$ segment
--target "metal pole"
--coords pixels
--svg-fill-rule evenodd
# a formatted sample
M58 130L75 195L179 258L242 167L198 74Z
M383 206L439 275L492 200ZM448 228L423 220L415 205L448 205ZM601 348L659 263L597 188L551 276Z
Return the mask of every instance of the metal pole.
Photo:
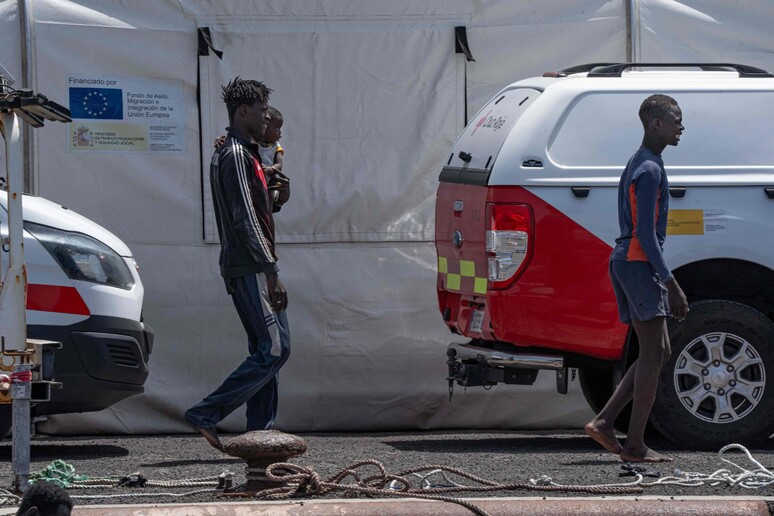
M628 62L642 62L641 56L640 19L641 14L640 9L639 0L624 0L627 22L627 34L626 49Z
M19 122L15 113L1 113L5 141L7 180L7 202L9 233L8 267L4 277L0 294L0 330L3 336L5 351L24 351L26 347L26 291L27 281L23 255L23 232L22 193L23 177L19 142L20 136Z
M26 293L27 279L23 256L22 171L19 120L13 112L3 112L1 116L5 141L6 161L8 185L7 199L9 234L9 264L0 292L0 329L2 333L3 351L22 354L26 349ZM12 447L12 466L14 474L14 488L19 492L26 492L29 486L30 448L30 430L31 364L18 363L14 367L11 385L13 442ZM21 362L23 357L15 357Z
M13 486L16 492L25 493L29 488L30 460L30 442L31 434L30 411L32 364L16 364L14 368L11 385L12 411L12 437L13 441L12 452L12 467L14 474Z
M17 0L18 6L18 15L20 24L21 66L21 79L22 87L35 89L36 85L36 72L35 67L31 65L35 49L35 45L32 22L33 12L33 2L29 0ZM23 177L24 183L20 190L26 193L38 194L39 185L38 169L34 149L37 144L33 128L25 124L22 128L23 134Z

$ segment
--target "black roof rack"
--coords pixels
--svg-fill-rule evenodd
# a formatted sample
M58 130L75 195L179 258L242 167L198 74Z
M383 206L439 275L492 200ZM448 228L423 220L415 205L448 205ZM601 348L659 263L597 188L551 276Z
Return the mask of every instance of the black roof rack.
M722 71L730 68L738 72L740 77L774 77L772 74L762 69L746 65L727 63L618 63L616 64L603 64L592 68L588 73L588 77L620 77L625 70L632 68L699 68L705 71Z
M556 76L563 77L571 74L580 73L590 72L593 68L611 66L618 64L618 63L606 63L590 63L569 67L556 72Z

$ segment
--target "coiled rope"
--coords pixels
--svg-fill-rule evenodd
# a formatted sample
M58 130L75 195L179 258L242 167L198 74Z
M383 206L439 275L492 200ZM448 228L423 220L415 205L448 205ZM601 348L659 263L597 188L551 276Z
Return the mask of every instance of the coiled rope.
M537 482L504 484L481 478L456 468L436 465L424 466L408 470L396 475L388 473L386 469L378 460L365 460L352 464L326 480L322 480L312 468L305 468L291 463L276 463L269 466L266 471L267 480L287 483L283 486L264 490L256 493L255 498L267 500L278 500L301 496L324 495L334 491L342 491L345 497L357 494L408 497L448 502L463 506L479 516L489 516L484 510L466 500L443 495L448 493L463 492L488 492L504 490L522 490L548 492L579 492L593 494L622 494L643 493L643 487L635 485L612 485L608 486L562 485ZM451 486L433 487L426 483L427 476L438 472L449 473L475 482L480 485L465 486L455 483ZM361 479L360 469L369 466L375 467L380 473ZM412 487L407 475L421 476L424 486L417 488ZM351 476L353 483L342 483ZM421 472L431 472L422 478Z
M774 484L774 472L764 466L752 456L751 452L741 444L729 444L720 449L718 453L719 457L722 461L735 467L738 471L734 472L728 469L720 469L708 474L697 472L685 472L677 468L672 476L665 476L651 482L644 482L644 474L636 473L635 479L628 483L602 484L608 486L640 486L644 488L673 485L684 487L694 487L709 486L714 487L722 485L752 489L759 489ZM748 469L722 455L730 451L741 451L747 460L755 466L753 469ZM543 476L537 481L555 486L563 486L556 483L549 477Z
M718 450L720 460L736 469L720 469L712 473L686 472L676 469L672 475L645 482L643 474L637 473L631 482L587 485L560 484L545 475L525 483L501 483L481 478L454 467L430 465L410 469L397 474L389 473L382 463L372 459L354 463L323 481L313 469L287 463L275 463L265 469L266 478L284 485L256 492L255 498L265 500L278 500L339 492L350 497L359 495L408 497L456 503L481 516L487 516L486 512L468 501L445 495L461 492L485 492L518 490L548 492L570 492L602 495L615 494L638 494L651 487L674 485L683 487L720 486L760 489L774 484L774 472L762 465L742 444L729 444ZM75 467L58 459L46 468L30 475L31 481L47 480L69 489L111 488L129 486L178 488L187 487L199 487L203 488L181 493L157 492L87 495L71 495L75 500L108 499L134 497L183 497L206 493L218 493L234 474L227 472L215 476L176 480L147 480L137 473L123 477L91 478L75 474ZM18 504L21 498L9 491L0 488L0 506ZM740 451L753 466L749 469L723 456L731 451ZM365 476L364 468L375 468L378 473ZM419 487L412 487L411 477L419 478ZM471 480L475 485L461 484L458 479ZM440 477L442 482L433 482L432 477Z

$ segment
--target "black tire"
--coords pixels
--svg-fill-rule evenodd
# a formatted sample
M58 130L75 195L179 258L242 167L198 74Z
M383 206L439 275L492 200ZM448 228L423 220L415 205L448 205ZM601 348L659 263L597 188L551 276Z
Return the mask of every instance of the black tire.
M579 369L579 380L582 391L590 407L595 414L599 413L605 405L611 396L614 390L613 371L608 369ZM623 433L627 433L631 414L631 403L628 403L617 417L614 423L615 429Z
M766 439L774 433L774 323L764 315L749 306L734 302L721 300L708 300L691 305L688 317L682 322L669 322L669 335L673 353L662 371L650 422L662 435L680 446L716 450L727 444L736 443L751 445Z
M613 390L612 370L593 369L581 368L578 373L579 381L583 394L592 410L595 414L600 412L612 394Z
M9 403L5 404L0 404L0 441L4 438L10 433L12 425L12 405Z
M613 394L615 385L614 378L614 371L612 367L605 369L579 369L579 379L583 394L595 414L599 413ZM631 401L620 412L614 423L615 429L623 433L627 433L631 415ZM624 348L626 355L626 366L625 373L638 357L637 337L633 335L628 339L629 343ZM654 431L648 427L646 431L646 435Z

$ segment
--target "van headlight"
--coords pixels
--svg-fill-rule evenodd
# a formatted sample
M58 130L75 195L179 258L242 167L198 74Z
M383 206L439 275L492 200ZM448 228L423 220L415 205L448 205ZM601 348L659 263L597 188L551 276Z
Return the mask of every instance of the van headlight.
M108 285L124 289L130 289L134 284L134 279L124 259L108 246L97 240L81 233L71 232L29 222L24 222L24 229L34 236L45 248L51 255L70 279Z

